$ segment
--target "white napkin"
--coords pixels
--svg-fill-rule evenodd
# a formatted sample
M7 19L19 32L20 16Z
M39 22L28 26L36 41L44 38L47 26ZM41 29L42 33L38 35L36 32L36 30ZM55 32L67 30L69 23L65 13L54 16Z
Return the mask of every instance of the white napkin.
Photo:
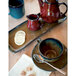
M36 75L37 76L49 76L51 72L45 71L41 69L40 69L36 66L35 65L30 57L24 54L23 54L21 58L19 60L9 72L9 76L21 76L20 73L30 65L33 65L33 71L35 71Z

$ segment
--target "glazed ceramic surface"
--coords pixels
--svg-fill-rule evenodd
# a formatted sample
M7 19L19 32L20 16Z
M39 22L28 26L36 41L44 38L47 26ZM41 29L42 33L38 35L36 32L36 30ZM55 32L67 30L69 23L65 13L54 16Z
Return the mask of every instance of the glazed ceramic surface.
M65 66L67 63L67 49L64 45L64 50L62 55L57 61L53 62L49 62L49 63L58 68L61 69L64 67L65 67ZM36 66L40 68L41 69L48 71L55 71L55 69L54 69L45 63L39 63L34 60L33 55L35 54L39 54L40 56L38 48L38 43L34 48L32 52L32 59Z
M30 31L35 31L39 29L40 29L40 27L39 16L35 14L31 14L27 16L28 20L28 24L27 25L28 29L32 30Z
M9 0L9 12L10 10L9 15L10 15L14 18L18 19L23 17L25 13L24 4L24 0Z
M59 59L60 57L63 53L64 48L63 47L62 43L58 40L54 38L48 38L44 40L40 40L38 41L39 45L39 52L41 56L44 60L49 62L53 62Z
M42 18L45 22L52 23L57 21L60 17L61 16L59 6L62 4L66 6L66 10L64 14L67 12L67 5L64 3L58 3L58 1L56 0L46 0L43 2L42 0L38 0L40 7L40 14Z
M15 53L19 52L20 51L24 48L26 47L32 42L38 38L43 35L47 32L53 28L57 26L61 23L66 20L66 16L63 17L58 20L58 22L50 24L46 23L45 22L42 28L41 26L41 29L36 31L32 31L28 29L27 24L28 21L26 21L22 23L16 27L9 31L9 45L10 51L14 52ZM24 31L26 34L25 40L24 44L19 46L15 44L14 39L16 32L20 31L20 30ZM42 21L42 23L43 23L43 22ZM51 25L51 26L50 27L50 25Z

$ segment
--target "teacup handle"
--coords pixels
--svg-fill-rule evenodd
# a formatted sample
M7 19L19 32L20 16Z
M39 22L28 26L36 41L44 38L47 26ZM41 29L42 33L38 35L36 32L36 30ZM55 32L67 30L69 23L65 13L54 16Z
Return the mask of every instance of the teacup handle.
M63 2L64 3L59 3L59 7L61 5L65 5L66 6L66 10L63 15L65 15L66 14L68 9L67 4Z
M37 43L41 43L42 40L39 38L38 40L37 38Z

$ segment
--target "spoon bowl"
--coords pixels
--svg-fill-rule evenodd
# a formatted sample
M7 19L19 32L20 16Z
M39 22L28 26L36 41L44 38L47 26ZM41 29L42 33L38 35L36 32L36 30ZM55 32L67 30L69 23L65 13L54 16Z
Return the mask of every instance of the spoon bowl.
M36 62L41 63L45 62L42 60L44 59L40 59L39 55L35 54L34 53L33 58L34 58Z

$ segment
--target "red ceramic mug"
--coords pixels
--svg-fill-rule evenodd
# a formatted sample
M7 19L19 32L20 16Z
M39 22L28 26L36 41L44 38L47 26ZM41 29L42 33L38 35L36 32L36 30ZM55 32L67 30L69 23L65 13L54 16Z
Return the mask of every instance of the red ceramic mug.
M39 29L40 29L40 27L39 16L35 14L31 14L27 16L28 20L28 22L27 26L31 31L35 31Z

